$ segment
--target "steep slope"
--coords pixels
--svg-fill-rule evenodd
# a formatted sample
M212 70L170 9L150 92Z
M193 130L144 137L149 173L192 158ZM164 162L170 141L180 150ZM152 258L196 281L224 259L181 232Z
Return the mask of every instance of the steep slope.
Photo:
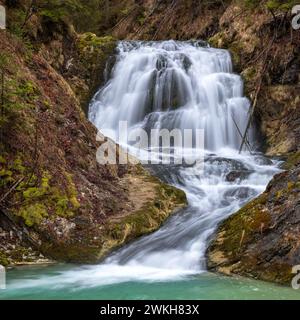
M93 87L100 85L99 74L103 72L104 62L114 49L114 40L110 38L99 38L92 34L77 35L71 26L62 21L51 26L38 16L33 15L28 23L33 23L37 31L35 35L20 36L12 33L11 29L0 31L1 72L3 72L3 98L1 102L1 113L0 202L1 206L0 223L1 228L0 239L0 264L9 265L20 263L45 262L44 257L63 261L84 262L96 262L113 249L134 238L157 229L170 214L185 204L186 200L183 192L167 185L152 177L139 166L113 165L100 165L96 159L97 150L101 144L96 138L96 130L85 117L82 107L91 96Z

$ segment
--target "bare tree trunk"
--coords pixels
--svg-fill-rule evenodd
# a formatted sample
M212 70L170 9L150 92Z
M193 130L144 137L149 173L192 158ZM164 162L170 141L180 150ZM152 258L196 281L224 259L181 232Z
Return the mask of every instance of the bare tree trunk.
M35 8L36 6L37 8L37 1L35 0L31 0L30 4L27 9L24 21L21 28L24 29L24 28L28 21L32 16L34 14Z
M249 118L243 137L241 145L239 149L239 153L241 153L243 149L243 147L247 141L248 140L247 135L252 123L252 121L256 106L258 101L258 97L260 93L262 84L263 82L263 77L265 72L267 68L268 63L269 53L272 47L277 35L277 29L267 48L262 66L260 72L259 77L259 81L256 89L254 98L252 106L250 112Z

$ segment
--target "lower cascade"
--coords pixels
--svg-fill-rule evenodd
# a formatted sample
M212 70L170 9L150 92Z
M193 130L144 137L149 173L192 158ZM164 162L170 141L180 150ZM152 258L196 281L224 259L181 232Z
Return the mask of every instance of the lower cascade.
M127 146L122 134L118 132L119 122L126 121L129 129L142 128L147 132L151 129L181 129L204 130L203 158L204 166L197 162L193 165L169 163L147 164L148 168L164 181L185 191L188 199L188 206L172 216L158 231L143 237L125 246L112 254L101 264L90 266L64 267L48 275L32 280L23 280L21 287L45 287L57 290L91 288L110 285L114 286L130 282L127 292L139 283L170 283L196 277L206 272L206 264L205 253L210 239L218 224L262 192L275 173L279 172L277 161L267 158L255 150L255 128L250 128L247 133L247 142L242 153L239 151L249 118L250 101L243 96L243 82L240 76L233 73L230 54L225 50L211 48L201 41L178 42L174 41L152 42L122 41L118 43L116 62L111 70L107 67L105 84L97 93L91 102L89 110L89 118L102 133L116 133L114 137L134 154L142 158L145 154L137 153L133 145ZM162 151L149 148L144 152L148 154L158 153L158 159L162 158ZM14 281L10 288L17 290L21 285ZM183 148L183 153L188 155L190 150Z

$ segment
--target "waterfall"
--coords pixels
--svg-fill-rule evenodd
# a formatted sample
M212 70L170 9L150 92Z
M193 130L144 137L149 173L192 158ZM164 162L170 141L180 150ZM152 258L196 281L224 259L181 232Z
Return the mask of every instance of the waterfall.
M91 104L89 114L90 120L101 130L117 128L120 121L127 121L129 127L138 125L146 129L152 128L177 129L203 129L205 136L205 149L214 151L224 147L238 148L241 143L241 135L245 131L250 103L243 95L243 83L240 77L232 72L232 66L230 54L225 50L210 48L201 42L184 42L166 41L164 42L120 42L118 46L118 59L112 71L111 79L97 94ZM251 130L249 139L253 139Z
M182 42L174 41L152 42L119 42L116 64L111 71L110 79L99 91L90 104L89 115L91 121L101 130L117 130L119 121L127 121L129 127L148 130L153 128L168 129L204 129L205 169L200 171L198 165L190 166L155 165L149 166L161 179L182 189L187 193L189 206L169 219L167 223L158 231L140 239L111 255L103 264L91 269L98 270L99 282L119 282L133 280L168 280L205 271L205 251L210 237L220 221L236 211L245 203L263 191L267 183L277 170L275 163L259 154L253 155L246 152L239 155L238 151L247 123L250 103L243 95L243 82L240 76L233 73L230 54L225 50L211 48L199 41ZM250 129L248 135L248 141L254 143L254 130Z
M125 41L119 43L116 63L112 70L107 70L108 80L91 101L89 112L90 120L103 132L108 129L117 132L119 121L127 121L130 128L143 128L147 131L152 128L169 129L204 129L204 167L201 171L198 165L149 164L148 167L164 181L185 191L189 205L174 215L157 231L141 238L119 249L98 265L74 267L34 280L22 281L22 287L38 287L37 294L40 294L40 287L59 289L65 294L66 287L72 292L78 290L95 292L90 288L112 285L116 291L125 290L126 296L134 287L142 282L166 282L165 288L173 281L188 279L202 279L199 275L206 272L205 252L209 241L219 223L234 213L242 206L261 193L274 174L279 171L276 161L267 158L260 153L238 152L241 142L241 133L244 133L248 119L249 102L243 95L243 83L241 78L232 72L231 58L227 50L213 49L199 41L181 42L174 41L154 42L131 42ZM250 129L248 139L251 144L255 142L254 129ZM20 284L16 282L11 286L16 289L20 288ZM151 148L145 152L154 153ZM147 292L143 292L142 297L147 296ZM173 292L168 296L173 297Z

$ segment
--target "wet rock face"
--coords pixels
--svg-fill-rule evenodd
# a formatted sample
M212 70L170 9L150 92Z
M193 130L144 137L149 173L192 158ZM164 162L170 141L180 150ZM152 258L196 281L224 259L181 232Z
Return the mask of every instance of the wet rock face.
M243 180L247 178L251 173L251 171L249 171L243 170L245 171L231 171L231 172L227 174L226 179L227 182L233 182L239 180Z
M234 188L231 190L227 191L223 196L229 200L232 198L243 199L249 199L252 195L252 198L255 194L255 192L250 188L244 187L240 187L238 188Z
M17 230L11 225L11 221L7 219L2 210L0 208L0 225L3 227L0 227L0 265L5 266L12 265L16 265L23 264L21 265L40 264L47 264L52 263L52 261L44 257L39 251L35 249L29 241L27 241L27 246L24 246L24 242L23 240L25 237L21 230Z
M263 194L259 197L248 204L220 225L215 238L211 243L207 251L208 263L208 269L229 274L238 274L253 277L259 279L285 284L289 284L294 275L292 273L292 267L300 263L300 242L299 238L300 230L300 166L298 165L289 171L281 173L274 177Z
M231 161L231 165L232 171L229 172L226 176L226 181L229 182L233 182L248 179L249 175L253 173L253 170L248 169L242 164L236 160L229 160ZM272 165L273 164L272 160L264 156L260 155L257 155L253 157L257 165L262 166Z
M227 176L226 180L230 182L240 179L244 176L245 177L251 174L252 173L243 163L239 161L234 159L230 159L219 157L212 156L205 159L205 165L204 163L205 169L208 173L219 172L219 174L224 174L224 172L227 172Z

